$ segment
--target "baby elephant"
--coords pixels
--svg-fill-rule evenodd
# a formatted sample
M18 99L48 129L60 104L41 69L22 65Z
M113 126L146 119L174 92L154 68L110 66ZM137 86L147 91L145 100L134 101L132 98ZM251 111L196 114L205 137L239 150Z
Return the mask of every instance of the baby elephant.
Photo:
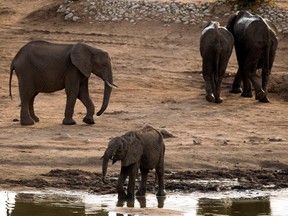
M200 51L202 58L202 70L203 76L205 83L206 96L206 100L210 102L220 103L223 101L220 96L220 91L222 79L227 67L228 61L231 55L233 48L234 41L233 36L226 28L220 26L218 22L211 21L204 29L201 36L200 43Z
M118 194L118 199L130 199L134 197L135 181L139 166L140 166L141 176L141 185L135 196L145 196L147 178L149 170L156 169L157 177L159 186L157 196L165 196L166 194L164 188L164 157L165 147L161 133L152 127L151 126L147 126L138 131L130 131L120 137L116 137L111 140L102 158L103 159L102 170L102 180L105 184L105 177L107 170L107 166L110 158L112 160L112 164L121 159L121 170L116 189ZM123 186L128 175L129 177L129 181L126 195Z

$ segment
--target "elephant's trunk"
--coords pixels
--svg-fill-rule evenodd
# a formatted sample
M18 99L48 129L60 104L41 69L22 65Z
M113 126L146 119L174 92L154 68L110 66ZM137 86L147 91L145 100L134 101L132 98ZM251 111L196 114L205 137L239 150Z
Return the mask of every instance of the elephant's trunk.
M105 83L104 86L104 94L103 101L101 109L97 112L97 116L99 116L105 111L108 106L110 97L112 91L112 87L109 85L114 85L112 84L113 82L107 81L103 82ZM112 79L110 80L112 81Z
M107 183L105 179L105 178L107 171L108 164L109 160L109 156L105 153L103 157L102 168L102 181L103 183Z

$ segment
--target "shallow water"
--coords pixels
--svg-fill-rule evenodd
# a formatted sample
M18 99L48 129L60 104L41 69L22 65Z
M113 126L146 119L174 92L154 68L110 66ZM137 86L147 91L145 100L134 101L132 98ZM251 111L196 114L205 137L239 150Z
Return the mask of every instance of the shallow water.
M273 216L284 216L288 215L288 188L287 190L271 191L258 191L236 192L214 193L170 194L165 198L157 198L152 194L147 194L146 198L138 199L127 202L117 201L117 194L107 195L96 195L83 192L63 191L54 191L32 192L26 191L20 192L0 191L0 216L81 216L102 215L100 216L110 215L108 216L133 215L181 215L198 216L202 215L209 216L215 215L244 216L262 216L266 215Z

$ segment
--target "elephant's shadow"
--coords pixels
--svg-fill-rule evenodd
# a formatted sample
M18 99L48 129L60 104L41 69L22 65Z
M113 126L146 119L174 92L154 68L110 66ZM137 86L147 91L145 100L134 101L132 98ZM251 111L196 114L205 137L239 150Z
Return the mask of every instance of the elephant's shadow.
M118 207L124 207L126 203L127 208L128 207L135 207L135 198L131 199L118 199L116 205ZM158 205L157 206L158 208L162 208L164 207L164 203L166 198L165 196L156 196ZM139 202L140 208L145 208L147 207L146 203L146 197L136 197L136 200Z

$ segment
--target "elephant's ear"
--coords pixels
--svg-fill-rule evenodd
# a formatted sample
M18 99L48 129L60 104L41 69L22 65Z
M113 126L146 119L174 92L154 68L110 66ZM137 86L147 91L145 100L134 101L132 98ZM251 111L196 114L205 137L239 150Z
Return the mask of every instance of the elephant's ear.
M74 64L81 72L81 73L87 77L88 77L91 75L92 69L92 54L90 50L89 46L82 43L78 43L74 45L71 51L70 55L73 66Z
M233 31L235 23L238 16L238 12L234 13L236 14L231 15L227 23L226 27L228 31L230 31L233 35L234 33L234 29Z
M141 143L136 137L131 134L128 134L129 137L125 137L125 141L124 143L125 147L123 147L127 149L126 155L123 160L122 158L121 165L122 166L127 166L136 162L140 160L142 156L143 152L143 147Z

